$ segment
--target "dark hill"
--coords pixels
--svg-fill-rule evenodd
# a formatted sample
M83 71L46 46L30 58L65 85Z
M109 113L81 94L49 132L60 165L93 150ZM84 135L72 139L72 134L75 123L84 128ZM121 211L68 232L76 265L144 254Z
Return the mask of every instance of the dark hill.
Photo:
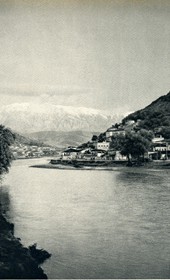
M122 120L123 125L124 124L128 121L130 120L134 120L135 122L139 121L139 126L140 128L149 129L153 130L156 133L160 133L166 138L170 138L170 91L168 94L160 97L149 105L143 109L137 111L129 115Z

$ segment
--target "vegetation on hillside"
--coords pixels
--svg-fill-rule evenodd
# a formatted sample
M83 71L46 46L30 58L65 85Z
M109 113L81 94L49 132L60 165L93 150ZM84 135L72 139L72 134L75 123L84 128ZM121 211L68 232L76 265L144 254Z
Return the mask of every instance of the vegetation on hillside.
M144 129L151 130L155 133L163 134L162 135L165 139L170 139L170 92L166 95L162 96L153 102L148 106L141 110L139 110L129 115L122 120L122 123L125 124L128 120L133 120L138 123L138 125L139 129L143 128Z

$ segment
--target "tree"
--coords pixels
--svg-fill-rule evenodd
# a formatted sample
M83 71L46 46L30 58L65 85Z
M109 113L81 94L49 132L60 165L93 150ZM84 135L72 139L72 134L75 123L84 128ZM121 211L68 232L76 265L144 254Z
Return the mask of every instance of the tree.
M110 148L115 150L116 152L116 150L120 151L122 148L124 144L125 138L125 136L120 134L121 135L112 136L112 139L110 144Z
M160 132L165 139L170 139L170 126L168 127L162 127L160 131Z
M98 142L102 142L106 140L106 133L104 132L105 133L101 133L98 137Z
M139 135L145 138L150 141L154 138L154 134L153 131L144 129L140 129L138 132Z
M151 140L152 138L150 133L144 130L136 132L133 131L126 134L124 140L121 151L122 155L123 155L127 156L129 164L130 162L131 164L131 157L138 161L139 163L141 155L144 159L144 153L148 151L150 148L152 144Z
M97 141L98 137L97 135L93 135L92 138L93 143L94 142Z
M9 167L12 160L12 154L10 150L10 145L14 142L15 138L15 135L8 129L1 125L0 126L0 174L2 174L4 172L8 172Z

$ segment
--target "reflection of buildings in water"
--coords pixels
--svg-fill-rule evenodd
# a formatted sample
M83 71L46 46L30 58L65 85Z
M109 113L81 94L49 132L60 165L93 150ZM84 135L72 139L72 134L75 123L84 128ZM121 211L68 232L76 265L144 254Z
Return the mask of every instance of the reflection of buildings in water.
M8 186L0 186L0 212L3 214L9 219L11 218L12 209L11 208L11 201L10 197L9 190Z

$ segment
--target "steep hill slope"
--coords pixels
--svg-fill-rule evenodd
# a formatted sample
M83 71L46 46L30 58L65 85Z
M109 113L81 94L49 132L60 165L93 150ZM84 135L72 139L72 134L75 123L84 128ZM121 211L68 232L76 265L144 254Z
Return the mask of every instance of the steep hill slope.
M170 92L166 95L162 96L143 109L137 111L129 115L122 120L123 125L126 121L133 120L135 121L140 120L139 125L141 128L150 129L154 131L154 132L158 132L162 134L165 138L170 138Z

